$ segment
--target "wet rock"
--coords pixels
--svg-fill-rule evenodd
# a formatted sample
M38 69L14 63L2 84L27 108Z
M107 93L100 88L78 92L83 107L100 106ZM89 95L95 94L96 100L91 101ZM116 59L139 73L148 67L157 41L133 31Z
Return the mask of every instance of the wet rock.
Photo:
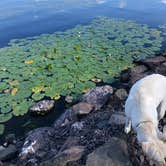
M7 147L0 146L0 160L2 161L9 160L15 157L17 153L17 149L15 145L10 145Z
M78 115L84 115L88 114L92 111L93 107L91 104L85 102L81 102L77 104L72 107L73 111Z
M153 69L157 66L155 65L160 65L161 63L166 62L166 58L162 56L155 56L157 57L147 58L139 61L139 63L142 63L147 66L152 70L155 70Z
M72 161L76 161L80 159L82 156L85 148L82 146L74 146L70 148L65 150L54 157L46 161L41 163L40 166L54 166L52 165L59 166L66 166L66 164Z
M106 103L113 92L113 88L111 86L105 85L106 86L102 86L93 88L87 92L87 93L83 95L82 100L84 102L86 102L92 105L93 105L94 109L97 110L98 110Z
M68 103L72 103L73 99L73 97L68 95L65 97L65 101Z
M43 127L34 130L28 133L24 143L20 155L19 153L20 160L29 161L27 160L32 159L36 157L39 159L41 159L45 156L48 155L48 151L49 151L49 155L57 153L56 152L56 150L54 140L54 129L50 127Z
M113 138L109 141L111 142L106 143L98 148L90 154L89 154L86 162L86 166L107 166L105 165L112 166L130 166L132 165L129 159L128 151L126 142L125 141L115 137L111 137Z
M43 100L41 101L40 101L36 103L32 106L29 108L30 113L32 113L36 115L45 115L46 114L53 109L55 102L54 100Z
M69 109L65 111L60 117L61 118L59 118L54 122L53 126L56 130L57 129L60 127L64 127L64 126L72 124L78 120L77 115L73 110L74 109Z
M115 125L113 124L118 125L124 125L126 120L126 118L124 112L116 112L112 114L110 118L108 123L111 125Z
M126 90L122 88L117 90L116 89L115 96L120 100L125 100L126 99L128 95Z

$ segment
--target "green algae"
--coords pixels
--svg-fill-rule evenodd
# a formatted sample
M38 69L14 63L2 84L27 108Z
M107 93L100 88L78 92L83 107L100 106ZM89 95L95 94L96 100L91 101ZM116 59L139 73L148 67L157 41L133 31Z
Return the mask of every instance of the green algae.
M153 56L155 52L159 51L163 40L161 36L163 27L159 30L150 28L146 25L141 25L131 21L111 19L103 17L99 17L90 24L85 26L79 25L72 29L62 32L58 32L51 34L43 34L39 36L31 37L24 39L15 39L11 40L8 46L0 49L0 76L1 80L0 85L0 122L2 123L10 119L14 115L16 116L23 115L28 112L28 107L33 104L33 102L40 100L44 97L49 97L56 100L63 96L70 95L75 98L86 91L90 88L94 87L97 81L102 81L108 83L112 82L114 77L119 75L121 71L132 66L133 59L141 59L149 56Z

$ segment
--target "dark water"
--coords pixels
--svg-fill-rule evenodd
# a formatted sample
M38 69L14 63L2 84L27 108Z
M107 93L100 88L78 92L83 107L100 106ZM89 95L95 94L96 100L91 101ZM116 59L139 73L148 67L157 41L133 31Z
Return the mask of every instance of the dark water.
M88 24L90 21L98 16L104 16L134 20L140 23L145 23L150 26L155 27L161 24L166 24L166 0L0 0L0 47L7 45L10 40L14 38L23 38L38 35L44 33L52 33L56 31L63 31L67 29L71 28L78 24ZM25 116L20 117L16 117L6 123L4 136L9 133L14 133L18 136L24 134L29 130L38 126L43 126L50 125L55 119L59 117L61 113L65 110L64 99L61 99L56 105L55 110L48 115L44 117L32 117L28 114ZM2 136L0 140L4 139Z

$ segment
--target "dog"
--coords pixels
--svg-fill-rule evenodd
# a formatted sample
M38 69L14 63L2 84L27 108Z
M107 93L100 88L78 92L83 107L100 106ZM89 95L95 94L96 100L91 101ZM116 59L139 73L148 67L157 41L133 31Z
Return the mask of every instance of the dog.
M141 79L134 84L131 89L129 93L129 95L125 103L125 113L126 117L125 132L129 133L132 127L135 132L136 132L138 141L141 145L144 153L151 159L157 163L159 163L156 165L166 165L165 161L166 155L166 144L163 142L166 141L166 132L161 132L158 128L158 126L159 120L163 118L165 114L166 110L166 77L162 75L158 74L152 74Z

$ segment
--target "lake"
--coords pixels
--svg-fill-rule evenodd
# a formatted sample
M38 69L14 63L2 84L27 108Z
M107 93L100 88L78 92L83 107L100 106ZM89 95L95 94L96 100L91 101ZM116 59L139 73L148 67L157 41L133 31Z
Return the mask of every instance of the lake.
M166 24L166 0L72 0L0 0L0 48L0 74L1 82L0 86L1 96L0 130L4 130L2 138L9 133L14 133L18 136L36 127L41 126L49 125L57 118L61 115L68 106L64 99L66 95L72 95L76 99L89 88L94 87L98 79L103 83L111 83L114 76L117 76L120 71L132 66L132 62L134 58L138 59L153 55L165 48ZM48 97L57 100L55 110L45 117L32 117L28 114L24 115L29 106L33 103L40 100L45 97Z

